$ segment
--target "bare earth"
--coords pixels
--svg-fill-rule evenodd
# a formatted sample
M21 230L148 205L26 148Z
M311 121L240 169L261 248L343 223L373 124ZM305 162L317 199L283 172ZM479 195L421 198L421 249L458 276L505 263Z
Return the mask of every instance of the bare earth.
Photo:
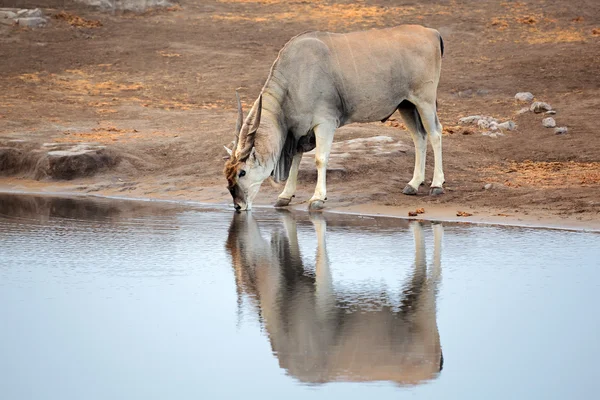
M406 216L408 210L425 209L421 217L540 224L600 228L600 138L597 129L600 114L600 2L591 0L499 2L463 1L387 1L182 0L179 6L143 13L102 13L68 0L4 0L1 6L42 7L47 16L64 10L73 17L52 20L46 28L26 29L0 23L0 148L16 148L23 157L44 145L94 143L106 146L119 163L88 177L59 180L33 174L31 170L11 169L0 156L0 191L55 192L224 203L231 202L222 176L224 145L231 142L236 119L234 90L238 88L247 109L257 95L280 48L291 37L306 30L352 31L415 22L438 29L444 37L445 50L439 94L439 114L444 128L445 196L429 197L425 186L417 197L403 196L401 190L411 177L415 158L412 143L398 116L386 123L351 125L338 130L328 181L328 209ZM541 125L543 114L517 113L525 105L514 100L515 92L528 91L557 110L557 126L568 126L568 134L558 135ZM457 127L460 116L487 115L516 122L518 129L496 138L483 136L478 128ZM311 161L305 156L294 206L305 208L317 178ZM257 204L273 204L280 189L264 183ZM428 152L427 178L431 180L433 156ZM350 139L378 137L358 145ZM473 217L455 217L458 210L472 213Z

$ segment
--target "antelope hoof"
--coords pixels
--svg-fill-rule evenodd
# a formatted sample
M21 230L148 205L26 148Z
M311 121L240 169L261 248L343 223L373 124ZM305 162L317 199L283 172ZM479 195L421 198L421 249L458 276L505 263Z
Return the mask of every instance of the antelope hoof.
M407 184L403 190L402 193L406 195L417 195L418 191L418 189L413 188L411 185Z
M288 199L284 198L278 198L277 202L275 203L274 207L285 207L289 205L291 201L291 198Z
M444 189L441 187L431 187L430 190L429 195L432 196L437 196L441 195L445 193Z
M309 211L319 211L323 209L324 209L324 201L320 200L316 200L309 203Z

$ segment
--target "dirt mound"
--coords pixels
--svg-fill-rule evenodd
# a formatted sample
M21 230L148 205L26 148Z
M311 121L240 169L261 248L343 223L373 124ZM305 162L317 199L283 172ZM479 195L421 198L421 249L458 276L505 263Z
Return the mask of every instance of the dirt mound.
M9 176L22 176L39 180L45 179L69 180L81 177L88 177L117 166L122 157L115 151L99 145L89 144L83 144L71 145L59 143L47 143L39 147L34 147L29 144L24 145L19 146L12 146L0 147L0 175Z

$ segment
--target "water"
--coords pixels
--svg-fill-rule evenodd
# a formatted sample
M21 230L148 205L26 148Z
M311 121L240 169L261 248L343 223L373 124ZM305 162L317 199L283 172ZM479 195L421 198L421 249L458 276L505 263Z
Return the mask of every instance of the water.
M600 322L600 235L591 233L412 222L400 220L254 210L251 214L147 203L61 199L0 195L0 399L90 399L343 398L505 399L510 398L597 399Z

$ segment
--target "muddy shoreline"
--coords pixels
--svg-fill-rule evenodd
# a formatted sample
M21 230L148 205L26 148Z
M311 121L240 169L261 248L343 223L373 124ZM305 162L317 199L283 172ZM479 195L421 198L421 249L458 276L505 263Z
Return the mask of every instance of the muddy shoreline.
M517 227L541 229L553 229L583 232L600 232L600 221L587 220L583 221L572 216L562 217L544 215L542 212L508 215L500 213L496 210L469 208L470 216L458 217L455 210L461 207L456 204L448 204L426 208L424 213L414 217L409 217L407 213L413 209L405 207L396 207L365 203L357 205L335 205L327 206L322 212L327 215L349 215L366 218L397 218L405 220L419 220L469 224ZM113 193L83 193L50 185L41 185L36 189L20 189L15 185L8 185L0 181L0 194L33 196L92 199L108 199L122 201L159 203L193 207L228 209L235 212L230 202L206 198L151 196L139 197L141 196ZM296 213L309 213L305 203L297 203L278 210L287 210ZM277 211L272 205L258 203L253 208L262 210L270 208Z

